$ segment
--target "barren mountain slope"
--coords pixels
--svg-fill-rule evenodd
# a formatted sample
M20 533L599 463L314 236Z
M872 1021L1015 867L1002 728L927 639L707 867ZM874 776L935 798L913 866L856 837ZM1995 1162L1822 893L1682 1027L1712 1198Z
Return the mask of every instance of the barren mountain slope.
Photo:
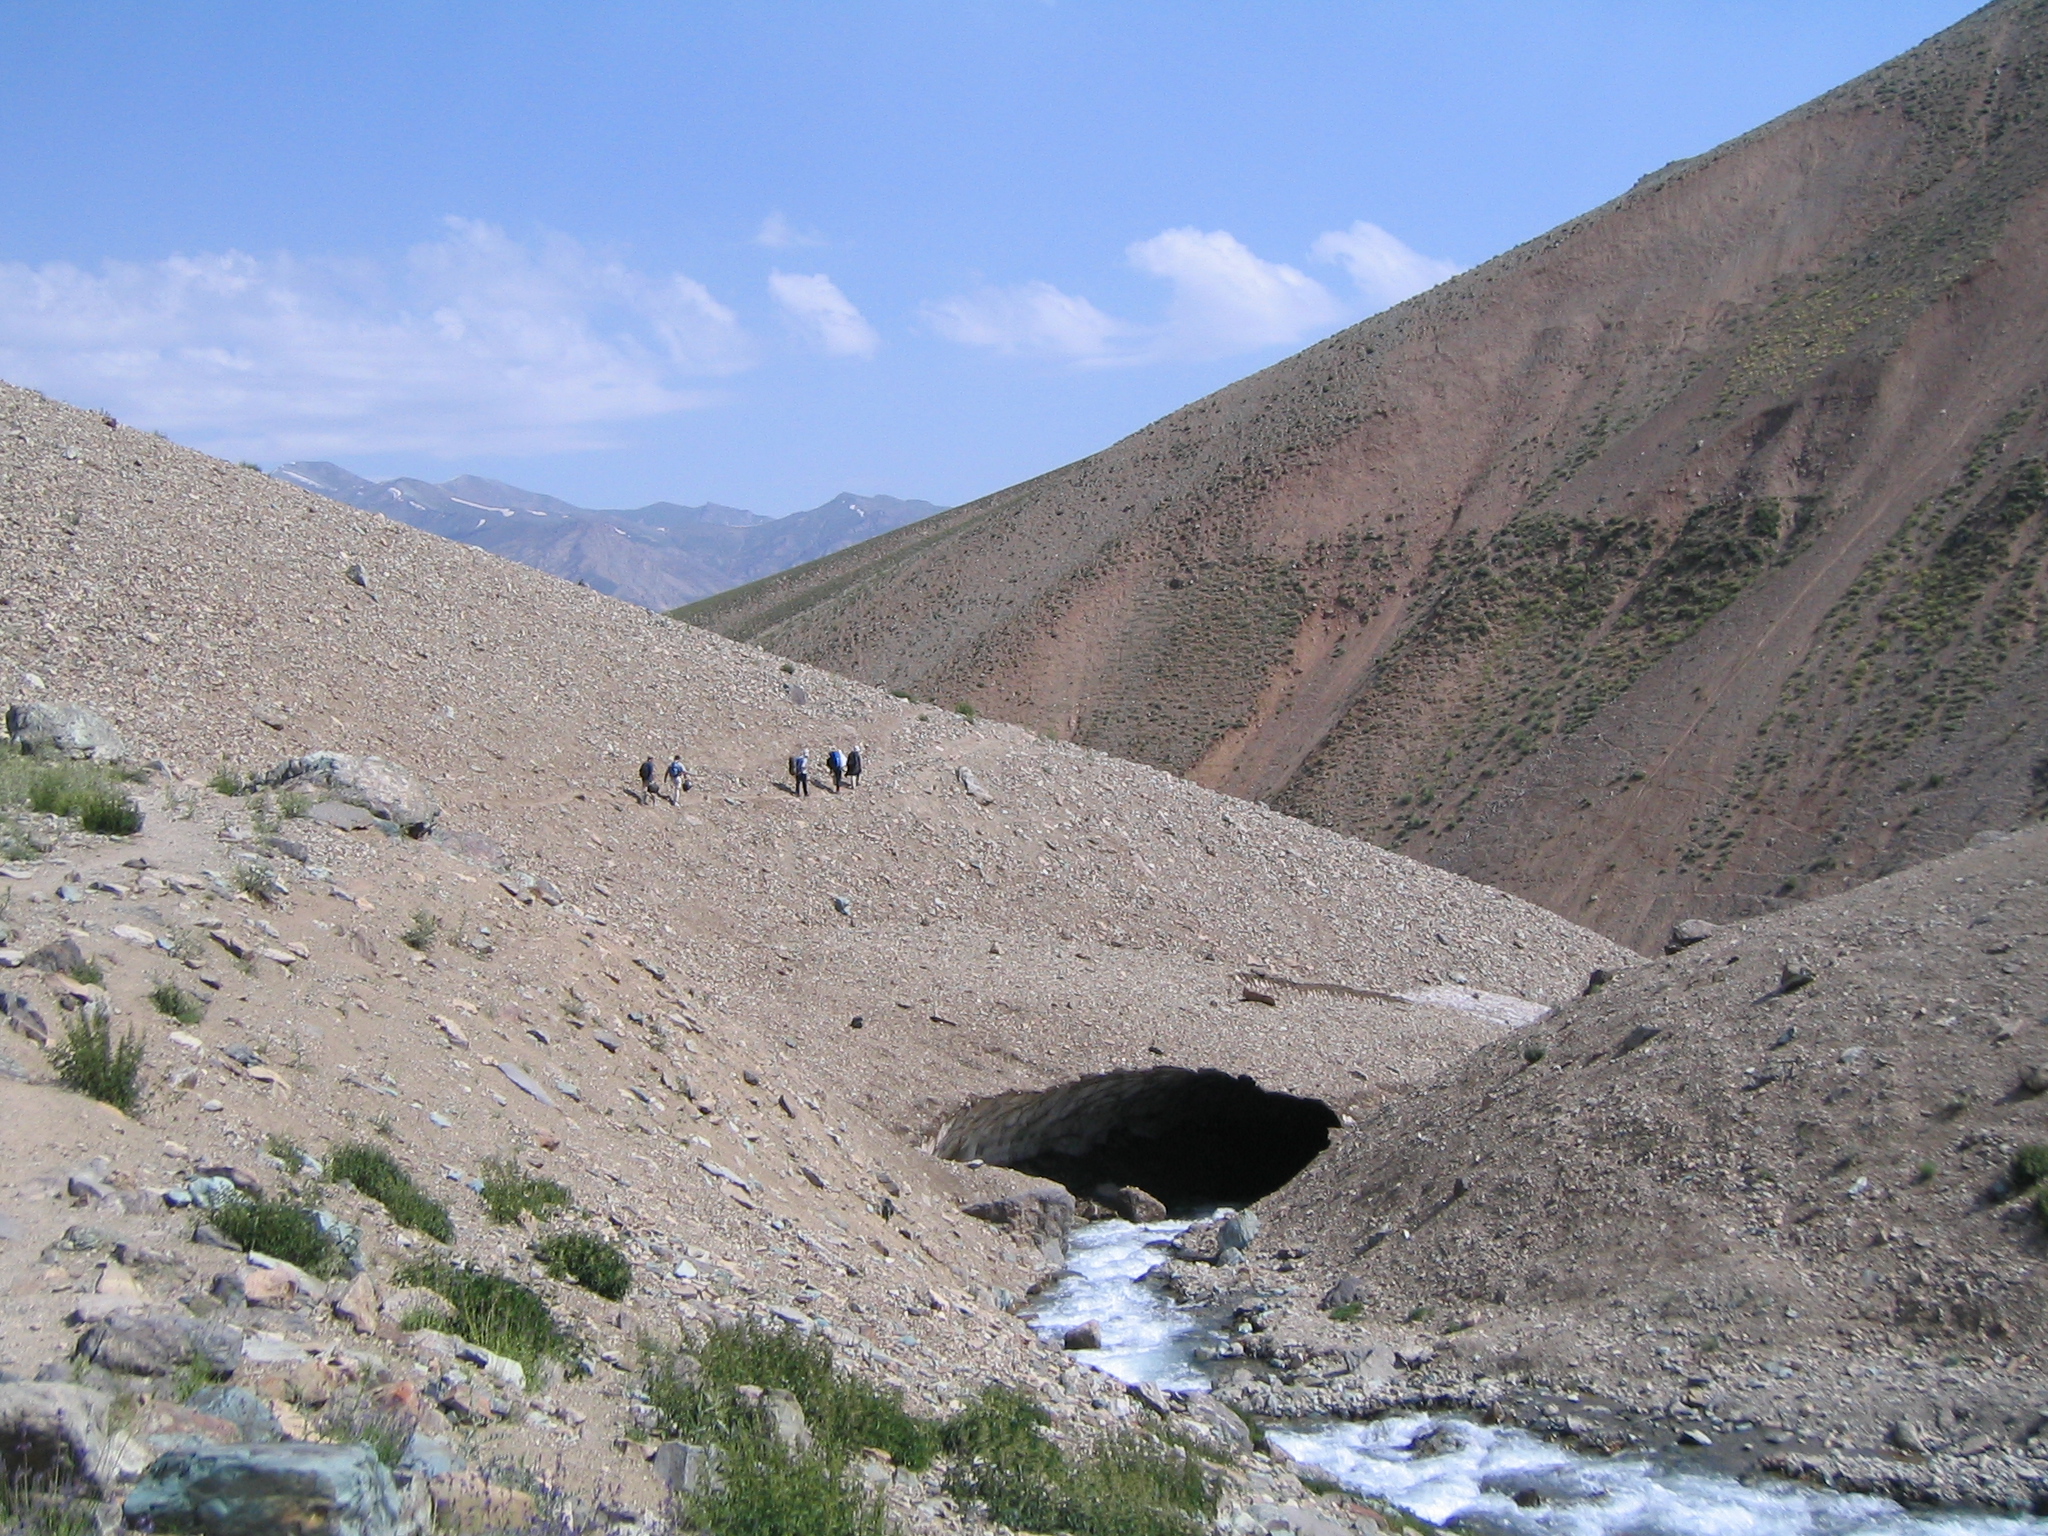
M58 1091L34 1051L0 1121L26 1216L0 1252L13 1298L0 1312L0 1358L27 1373L70 1347L59 1319L96 1281L90 1252L35 1268L35 1253L80 1216L62 1202L68 1168L104 1155L131 1194L91 1218L185 1265L148 1283L166 1301L212 1258L148 1192L213 1162L249 1165L273 1131L320 1152L383 1121L394 1153L430 1182L502 1153L534 1158L630 1246L636 1297L623 1311L553 1288L604 1349L693 1316L794 1312L819 1320L844 1354L942 1406L993 1376L1024 1380L1083 1414L1131 1410L1041 1350L1003 1310L1047 1261L960 1208L1021 1185L1016 1175L940 1162L920 1149L967 1100L1117 1068L1216 1068L1357 1112L1502 1031L1481 1015L1388 996L1438 985L1561 1002L1593 966L1631 958L1614 944L1503 894L1131 763L906 703L218 462L20 390L0 388L0 652L11 697L76 701L106 713L154 769L139 793L150 820L139 840L65 834L45 858L9 865L7 923L17 952L69 934L103 964L118 1027L143 1031L151 1089L133 1125ZM270 841L260 801L207 787L220 765L251 772L314 749L378 753L424 776L444 808L435 838L421 842L291 821ZM590 1417L502 1427L522 1455L568 1446L577 1478L625 1478L646 1497L646 1469L609 1448L625 1422L622 1378L606 1376L552 1399ZM864 784L799 800L783 786L784 756L859 741L868 749ZM456 1212L459 1255L525 1275L525 1239L486 1224L466 1191L440 1182ZM178 1041L147 1000L159 979L201 988L207 1019ZM639 761L675 750L692 774L679 806L639 803ZM426 1246L365 1209L380 1283ZM67 981L23 969L4 983L55 1022ZM1286 988L1286 1008L1244 1000L1248 967L1334 989ZM252 902L242 867L271 870L288 892ZM401 942L423 911L442 925L424 955ZM205 934L217 928L249 957L242 970Z
M1049 729L1483 877L1640 947L1688 912L1721 917L1839 888L2011 821L2038 805L2043 676L2035 643L2047 428L2041 391L2048 340L2048 4L2000 0L1902 58L1720 149L1652 174L1618 200L1075 464L872 543L684 610L691 620L908 691Z
M1628 971L1523 1036L1486 1046L1455 1074L1382 1109L1266 1205L1277 1241L1312 1248L1321 1286L1343 1279L1360 1315L1350 1339L1392 1337L1421 1354L1425 1340L1466 1372L1575 1381L1625 1409L1700 1424L1725 1443L1738 1421L1878 1457L1892 1449L1985 1452L1984 1476L2017 1475L2048 1495L2048 1471L2023 1448L2042 1426L2042 1350L2048 1338L2043 1211L2011 1172L2018 1148L2048 1141L2048 992L2039 973L2048 929L2048 830L2029 828L1799 909L1727 928L1677 955ZM1920 1446L1891 1431L1899 1420L1915 1425ZM1917 1455L1892 1469L1910 1487Z

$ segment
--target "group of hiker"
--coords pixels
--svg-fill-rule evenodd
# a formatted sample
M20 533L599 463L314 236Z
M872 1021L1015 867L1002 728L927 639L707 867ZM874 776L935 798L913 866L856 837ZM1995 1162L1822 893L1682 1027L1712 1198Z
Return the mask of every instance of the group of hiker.
M825 764L831 776L833 792L838 793L848 783L858 785L863 769L862 748L856 745L846 752L834 746L827 754ZM807 749L799 745L788 760L788 771L793 783L792 793L807 797L810 789L810 761Z
M660 769L652 756L640 765L641 803L650 804L660 797L678 805L680 794L690 788L688 773L678 755L672 757L665 770ZM849 784L858 785L863 771L862 747L856 745L846 752L834 746L826 755L825 765L830 774L834 794ZM788 771L793 783L792 794L807 796L810 790L810 757L807 749L799 745L788 760Z
M690 788L687 772L678 755L672 757L665 770L658 770L655 759L651 757L643 761L639 771L642 788L642 803L646 804L661 796L656 779L665 781L667 796L671 804L679 804L679 795Z

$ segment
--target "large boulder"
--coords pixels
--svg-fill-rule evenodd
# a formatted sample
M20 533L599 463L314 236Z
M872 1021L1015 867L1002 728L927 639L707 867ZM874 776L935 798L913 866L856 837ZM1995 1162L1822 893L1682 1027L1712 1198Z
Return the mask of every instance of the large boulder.
M1065 1187L1048 1182L1034 1184L1010 1194L963 1207L965 1215L1007 1228L1012 1235L1038 1249L1048 1263L1057 1264L1065 1261L1069 1236L1077 1220L1075 1198Z
M35 1486L104 1493L118 1480L138 1469L147 1452L137 1458L135 1442L110 1430L108 1419L113 1397L106 1392L62 1382L16 1382L0 1384L0 1471L12 1486Z
M242 1331L232 1325L200 1319L182 1310L138 1308L118 1311L91 1326L79 1338L73 1353L88 1363L119 1374L158 1377L172 1375L181 1368L196 1362L217 1377L230 1376L242 1361L244 1338Z
M169 1452L152 1463L124 1502L124 1515L130 1527L162 1533L193 1533L197 1536L273 1536L284 1531L306 1536L411 1536L423 1526L422 1511L409 1505L369 1444L292 1443L202 1447Z
M379 756L318 752L287 760L260 777L260 782L275 787L323 792L333 798L361 808L418 838L430 834L441 811L423 779Z
M9 706L6 720L8 736L21 750L48 751L75 758L87 758L102 762L118 762L127 758L127 746L112 724L96 712L79 705L57 702L30 702Z

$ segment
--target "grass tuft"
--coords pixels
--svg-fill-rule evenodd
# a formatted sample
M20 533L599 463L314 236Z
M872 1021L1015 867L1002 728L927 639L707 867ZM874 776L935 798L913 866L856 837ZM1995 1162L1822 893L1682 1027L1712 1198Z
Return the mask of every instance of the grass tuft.
M351 1185L381 1204L398 1225L421 1232L445 1243L453 1241L454 1225L446 1208L426 1195L386 1150L360 1141L336 1148L327 1159L326 1170L331 1179Z
M412 924L400 935L401 942L418 952L425 953L431 950L438 939L440 928L440 919L427 909L420 909L414 913Z
M144 1058L144 1045L138 1033L131 1029L118 1044L113 1040L110 1014L103 1007L87 1007L68 1027L62 1039L50 1046L49 1056L62 1085L127 1113L133 1110L140 1097L139 1081Z
M483 1160L481 1196L489 1219L496 1224L516 1224L523 1212L530 1212L538 1219L545 1220L570 1204L570 1193L565 1186L554 1180L528 1175L510 1158Z
M150 994L151 1001L160 1014L186 1025L198 1025L203 1019L207 1010L203 1000L169 980L161 980L154 985Z
M2048 1144L2023 1144L2016 1152L2011 1163L2011 1177L2015 1187L2022 1190L2030 1188L2048 1178Z
M632 1266L618 1246L591 1232L556 1232L535 1243L533 1253L553 1279L570 1281L606 1299L616 1301L623 1299L632 1284Z
M339 1245L321 1226L315 1212L307 1207L244 1197L223 1202L210 1213L211 1224L247 1252L258 1252L290 1263L317 1277L330 1278L348 1270L348 1257Z
M517 1359L533 1377L545 1359L575 1360L580 1352L578 1341L558 1321L541 1295L511 1278L442 1262L425 1262L406 1267L397 1274L398 1283L431 1289L448 1303L447 1313L412 1314L402 1321L404 1327L433 1326L455 1334L494 1353Z

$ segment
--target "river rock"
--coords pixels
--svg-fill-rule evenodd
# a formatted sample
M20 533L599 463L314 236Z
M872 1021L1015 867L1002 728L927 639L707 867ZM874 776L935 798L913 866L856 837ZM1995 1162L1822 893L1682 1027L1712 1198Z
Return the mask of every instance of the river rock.
M1068 1238L1076 1222L1076 1201L1071 1193L1057 1184L1045 1183L996 1199L964 1207L965 1215L1007 1228L1011 1234L1037 1247L1049 1263L1061 1262L1066 1258Z
M199 1319L185 1312L166 1309L132 1309L117 1312L90 1327L79 1338L73 1353L80 1359L121 1375L167 1376L189 1363L199 1362L215 1376L230 1376L242 1361L244 1333L232 1325Z
M423 837L431 832L441 810L424 781L403 768L378 756L318 752L290 759L261 776L261 783L275 787L326 791L330 797L360 807L380 819L394 823L411 836Z
M1165 1206L1151 1194L1134 1185L1118 1185L1106 1183L1097 1187L1095 1197L1124 1219L1139 1224L1164 1220L1167 1214Z
M1071 1351L1100 1349L1102 1345L1102 1331L1100 1321L1088 1320L1066 1330L1062 1337L1062 1348Z
M206 1536L273 1536L281 1531L323 1536L411 1536L419 1527L418 1512L408 1510L391 1476L370 1446L297 1443L190 1448L165 1454L152 1463L123 1504L129 1526L152 1531L202 1533Z
M1233 1454L1248 1455L1255 1448L1252 1433L1242 1417L1206 1392L1190 1392L1181 1399L1186 1413L1174 1421L1176 1428L1184 1426L1202 1438Z
M1217 1238L1218 1251L1232 1248L1247 1250L1256 1237L1260 1228L1260 1218L1252 1211L1236 1212L1225 1218L1218 1229Z
M7 714L7 733L20 749L52 751L72 758L87 758L102 762L119 762L127 758L126 744L110 722L95 712L76 704L34 702L11 705Z

